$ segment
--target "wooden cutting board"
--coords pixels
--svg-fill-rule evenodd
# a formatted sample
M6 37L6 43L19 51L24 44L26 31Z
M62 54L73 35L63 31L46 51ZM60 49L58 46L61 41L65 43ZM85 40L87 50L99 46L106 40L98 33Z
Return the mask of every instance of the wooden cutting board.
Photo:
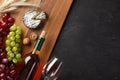
M53 49L56 42L58 36L61 30L62 26L69 11L71 5L73 1L74 0L42 0L42 3L40 3L40 0L28 0L28 2L30 2L38 4L41 6L41 9L37 9L37 10L41 10L45 11L48 15L48 19L45 24L44 26L39 29L35 30L33 30L26 28L23 22L22 18L25 12L27 12L29 10L35 9L37 8L29 7L21 7L17 9L13 14L12 12L12 15L16 20L15 24L19 25L20 26L21 26L23 33L22 31L23 35L23 38L28 37L29 37L30 33L34 32L35 33L39 35L43 29L44 30L48 32L47 33L46 39L40 51L40 52L39 56L43 65L46 63ZM32 51L33 47L34 47L35 41L32 41L32 44L28 46L23 46L22 48L22 52L23 56L28 53ZM34 80L37 79L37 76L36 76ZM3 0L0 1L1 3ZM39 74L39 71L38 72Z

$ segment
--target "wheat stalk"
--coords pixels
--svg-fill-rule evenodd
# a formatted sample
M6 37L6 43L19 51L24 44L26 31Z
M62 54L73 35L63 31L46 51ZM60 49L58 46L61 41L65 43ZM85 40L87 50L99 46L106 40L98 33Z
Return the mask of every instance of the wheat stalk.
M26 1L28 0L16 0L18 1L12 0L4 0L4 1L0 6L0 14L7 12L10 12L15 10L19 7L23 7L27 6L31 7L29 6L34 7L38 7L36 8L40 7L39 4L35 4L28 2Z

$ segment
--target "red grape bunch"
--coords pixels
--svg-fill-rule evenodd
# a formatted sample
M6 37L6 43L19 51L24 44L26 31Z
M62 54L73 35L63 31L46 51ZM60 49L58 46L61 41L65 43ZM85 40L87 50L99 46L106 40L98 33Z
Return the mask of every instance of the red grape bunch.
M15 67L16 65L12 62L9 61L6 54L5 49L5 42L4 38L6 37L10 30L8 29L14 24L15 20L15 19L11 17L10 16L10 15L6 13L2 16L2 20L0 22L0 80L15 80L15 79L17 72L15 69Z

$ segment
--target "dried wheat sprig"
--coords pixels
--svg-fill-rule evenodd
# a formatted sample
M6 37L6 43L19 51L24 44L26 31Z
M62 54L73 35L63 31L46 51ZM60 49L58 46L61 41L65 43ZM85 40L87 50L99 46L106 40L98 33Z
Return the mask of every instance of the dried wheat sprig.
M37 7L41 7L37 4L29 3L30 2L25 2L19 1L21 2L16 2L10 5L9 7L13 7L26 6L30 6Z
M14 2L14 0L6 0L1 4L0 9L1 11L7 8L10 4Z
M19 1L11 0L4 0L4 1L0 6L0 15L1 13L10 12L16 10L18 7L23 6L28 6L31 7L29 6L34 7L40 7L39 4L35 4L28 2L26 1L28 0L17 0Z
M9 12L13 11L17 9L17 7L9 7L11 8L6 9L0 12L3 12L1 13Z

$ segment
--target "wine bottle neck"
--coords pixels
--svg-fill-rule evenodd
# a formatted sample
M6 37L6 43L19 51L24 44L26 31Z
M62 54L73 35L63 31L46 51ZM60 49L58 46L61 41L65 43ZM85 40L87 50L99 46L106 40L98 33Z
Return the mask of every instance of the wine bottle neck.
M34 47L34 50L33 51L39 50L38 51L40 50L45 39L46 38L43 38L39 37Z
M38 52L40 50L45 39L46 33L46 31L42 31L42 32L38 39L37 40L33 50L32 54L36 54L34 53L39 54L35 52Z

